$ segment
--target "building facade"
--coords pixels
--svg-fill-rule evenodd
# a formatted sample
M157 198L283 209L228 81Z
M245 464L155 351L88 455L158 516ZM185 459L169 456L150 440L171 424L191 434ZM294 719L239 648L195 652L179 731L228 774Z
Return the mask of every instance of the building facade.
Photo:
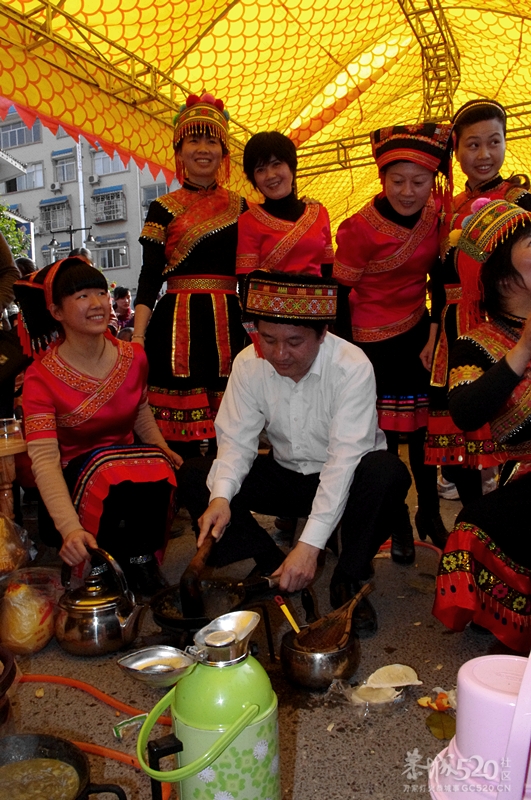
M77 143L60 129L55 136L37 120L30 129L13 110L0 125L0 148L28 166L25 174L0 183L0 201L12 211L34 222L35 242L35 259L38 269L67 254L75 247L87 247L91 252L95 265L105 273L110 283L127 286L135 293L141 268L142 251L138 240L149 204L156 197L179 187L175 180L169 188L162 174L154 181L147 167L141 171L132 160L126 166L117 155L111 159L103 150L93 147L83 138Z

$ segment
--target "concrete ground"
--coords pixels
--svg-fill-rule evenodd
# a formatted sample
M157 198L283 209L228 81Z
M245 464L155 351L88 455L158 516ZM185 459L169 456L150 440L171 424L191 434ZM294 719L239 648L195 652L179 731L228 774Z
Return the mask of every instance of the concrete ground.
M417 698L431 693L436 685L448 689L455 687L458 669L466 660L501 650L495 639L466 629L464 633L450 633L431 615L434 581L439 556L433 549L418 546L415 564L404 568L393 563L385 550L375 560L375 590L370 597L378 613L379 631L374 637L361 640L361 661L353 682L362 681L378 667L396 662L413 666L423 684L404 691L403 701L391 707L361 715L356 706L335 697L299 689L286 682L279 663L270 664L262 625L257 630L258 658L268 672L279 700L282 800L354 800L369 796L375 800L393 800L415 792L427 796L426 760L433 757L447 744L433 737L425 723L429 712L417 704ZM113 726L127 717L78 689L38 682L18 684L13 697L11 731L49 733L76 741L90 742L130 754L135 753L136 731L118 741L113 735ZM121 654L82 659L64 653L54 639L44 650L32 656L18 657L21 673L69 676L90 683L113 697L142 710L150 710L165 691L152 689L124 675L116 663ZM149 779L140 771L112 760L90 755L91 777L94 782L115 782L123 787L129 800L148 800L151 796ZM173 532L162 569L171 582L177 582L196 546L187 516L176 517ZM312 587L320 615L329 613L328 584L336 559L328 552L326 564ZM289 625L269 593L266 600L272 622L277 657L281 638ZM138 647L158 631L148 610L142 621ZM461 503L442 500L442 512L447 528L451 528ZM35 505L23 505L25 523L30 532L36 531ZM242 562L224 570L233 577L244 577L254 562ZM416 749L420 760L416 778L407 770L406 757ZM298 593L288 599L296 619L305 620ZM412 490L408 499L412 518L415 510L415 495ZM51 553L40 550L39 561L50 563ZM274 532L273 519L263 518ZM161 735L168 730L160 727L156 734Z

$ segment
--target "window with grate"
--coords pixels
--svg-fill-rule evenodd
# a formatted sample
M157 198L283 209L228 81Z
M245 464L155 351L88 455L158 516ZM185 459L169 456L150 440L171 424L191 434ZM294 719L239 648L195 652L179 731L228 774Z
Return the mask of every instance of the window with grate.
M5 193L9 193L31 189L40 188L44 187L44 171L42 162L28 165L26 174L12 179L5 182Z
M98 223L126 219L126 211L125 196L122 191L112 191L114 192L103 193L92 197L92 209L95 223Z
M126 171L127 167L121 160L116 153L112 159L102 150L94 152L93 156L94 164L93 172L98 175L102 175Z
M152 186L142 188L142 205L144 213L144 217L146 216L151 202L161 196L168 193L168 186L164 183L160 183Z
M46 266L58 260L68 257L70 250L70 245L66 246L62 246L57 248L48 248L42 251L44 266Z
M40 120L36 120L32 127L28 128L22 121L18 121L0 126L1 142L0 147L6 150L10 148L16 147L41 141L41 125Z
M108 269L129 267L128 248L126 244L114 245L116 246L100 247L92 252L95 259L95 265L101 269Z
M71 223L71 211L68 203L59 203L57 204L49 204L40 207L40 221L41 229L48 232L52 230L68 227Z
M54 159L55 177L55 181L62 183L76 180L76 158L74 153L65 157Z

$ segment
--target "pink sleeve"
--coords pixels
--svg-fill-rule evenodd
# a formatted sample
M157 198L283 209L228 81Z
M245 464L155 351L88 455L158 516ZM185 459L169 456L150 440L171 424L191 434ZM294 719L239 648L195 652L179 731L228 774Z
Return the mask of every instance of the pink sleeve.
M27 442L45 438L57 438L56 408L38 364L34 362L27 370L25 374L22 402L25 426L25 437Z
M247 211L242 214L238 219L238 238L236 262L236 274L246 274L260 267L260 245L256 232L254 220L253 216Z
M363 246L365 237L361 221L357 214L342 222L338 229L336 237L337 248L334 261L333 276L339 283L349 286L353 286L361 278L367 262Z
M324 224L323 224L325 239L325 248L324 252L323 263L330 264L334 262L334 251L331 234L329 215L326 208L322 205L322 212L324 219Z

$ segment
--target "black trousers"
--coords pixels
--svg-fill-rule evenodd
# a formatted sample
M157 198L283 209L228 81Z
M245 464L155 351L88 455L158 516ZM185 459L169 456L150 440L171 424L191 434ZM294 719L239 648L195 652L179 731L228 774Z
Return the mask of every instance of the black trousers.
M260 570L272 572L283 562L285 555L275 544L267 532L260 526L251 512L286 517L305 517L309 515L319 483L319 472L306 475L283 468L270 454L257 456L238 493L231 502L231 524L213 550L215 563L221 566L246 558L254 558ZM359 580L366 574L369 563L385 540L400 526L410 526L408 511L405 500L411 481L408 470L398 457L386 451L370 452L362 458L356 470L341 523L341 535L342 549L338 566L354 580ZM179 471L179 495L181 504L187 507L193 520L197 520L209 505L209 491L206 486L206 478L212 462L208 457L186 461Z

